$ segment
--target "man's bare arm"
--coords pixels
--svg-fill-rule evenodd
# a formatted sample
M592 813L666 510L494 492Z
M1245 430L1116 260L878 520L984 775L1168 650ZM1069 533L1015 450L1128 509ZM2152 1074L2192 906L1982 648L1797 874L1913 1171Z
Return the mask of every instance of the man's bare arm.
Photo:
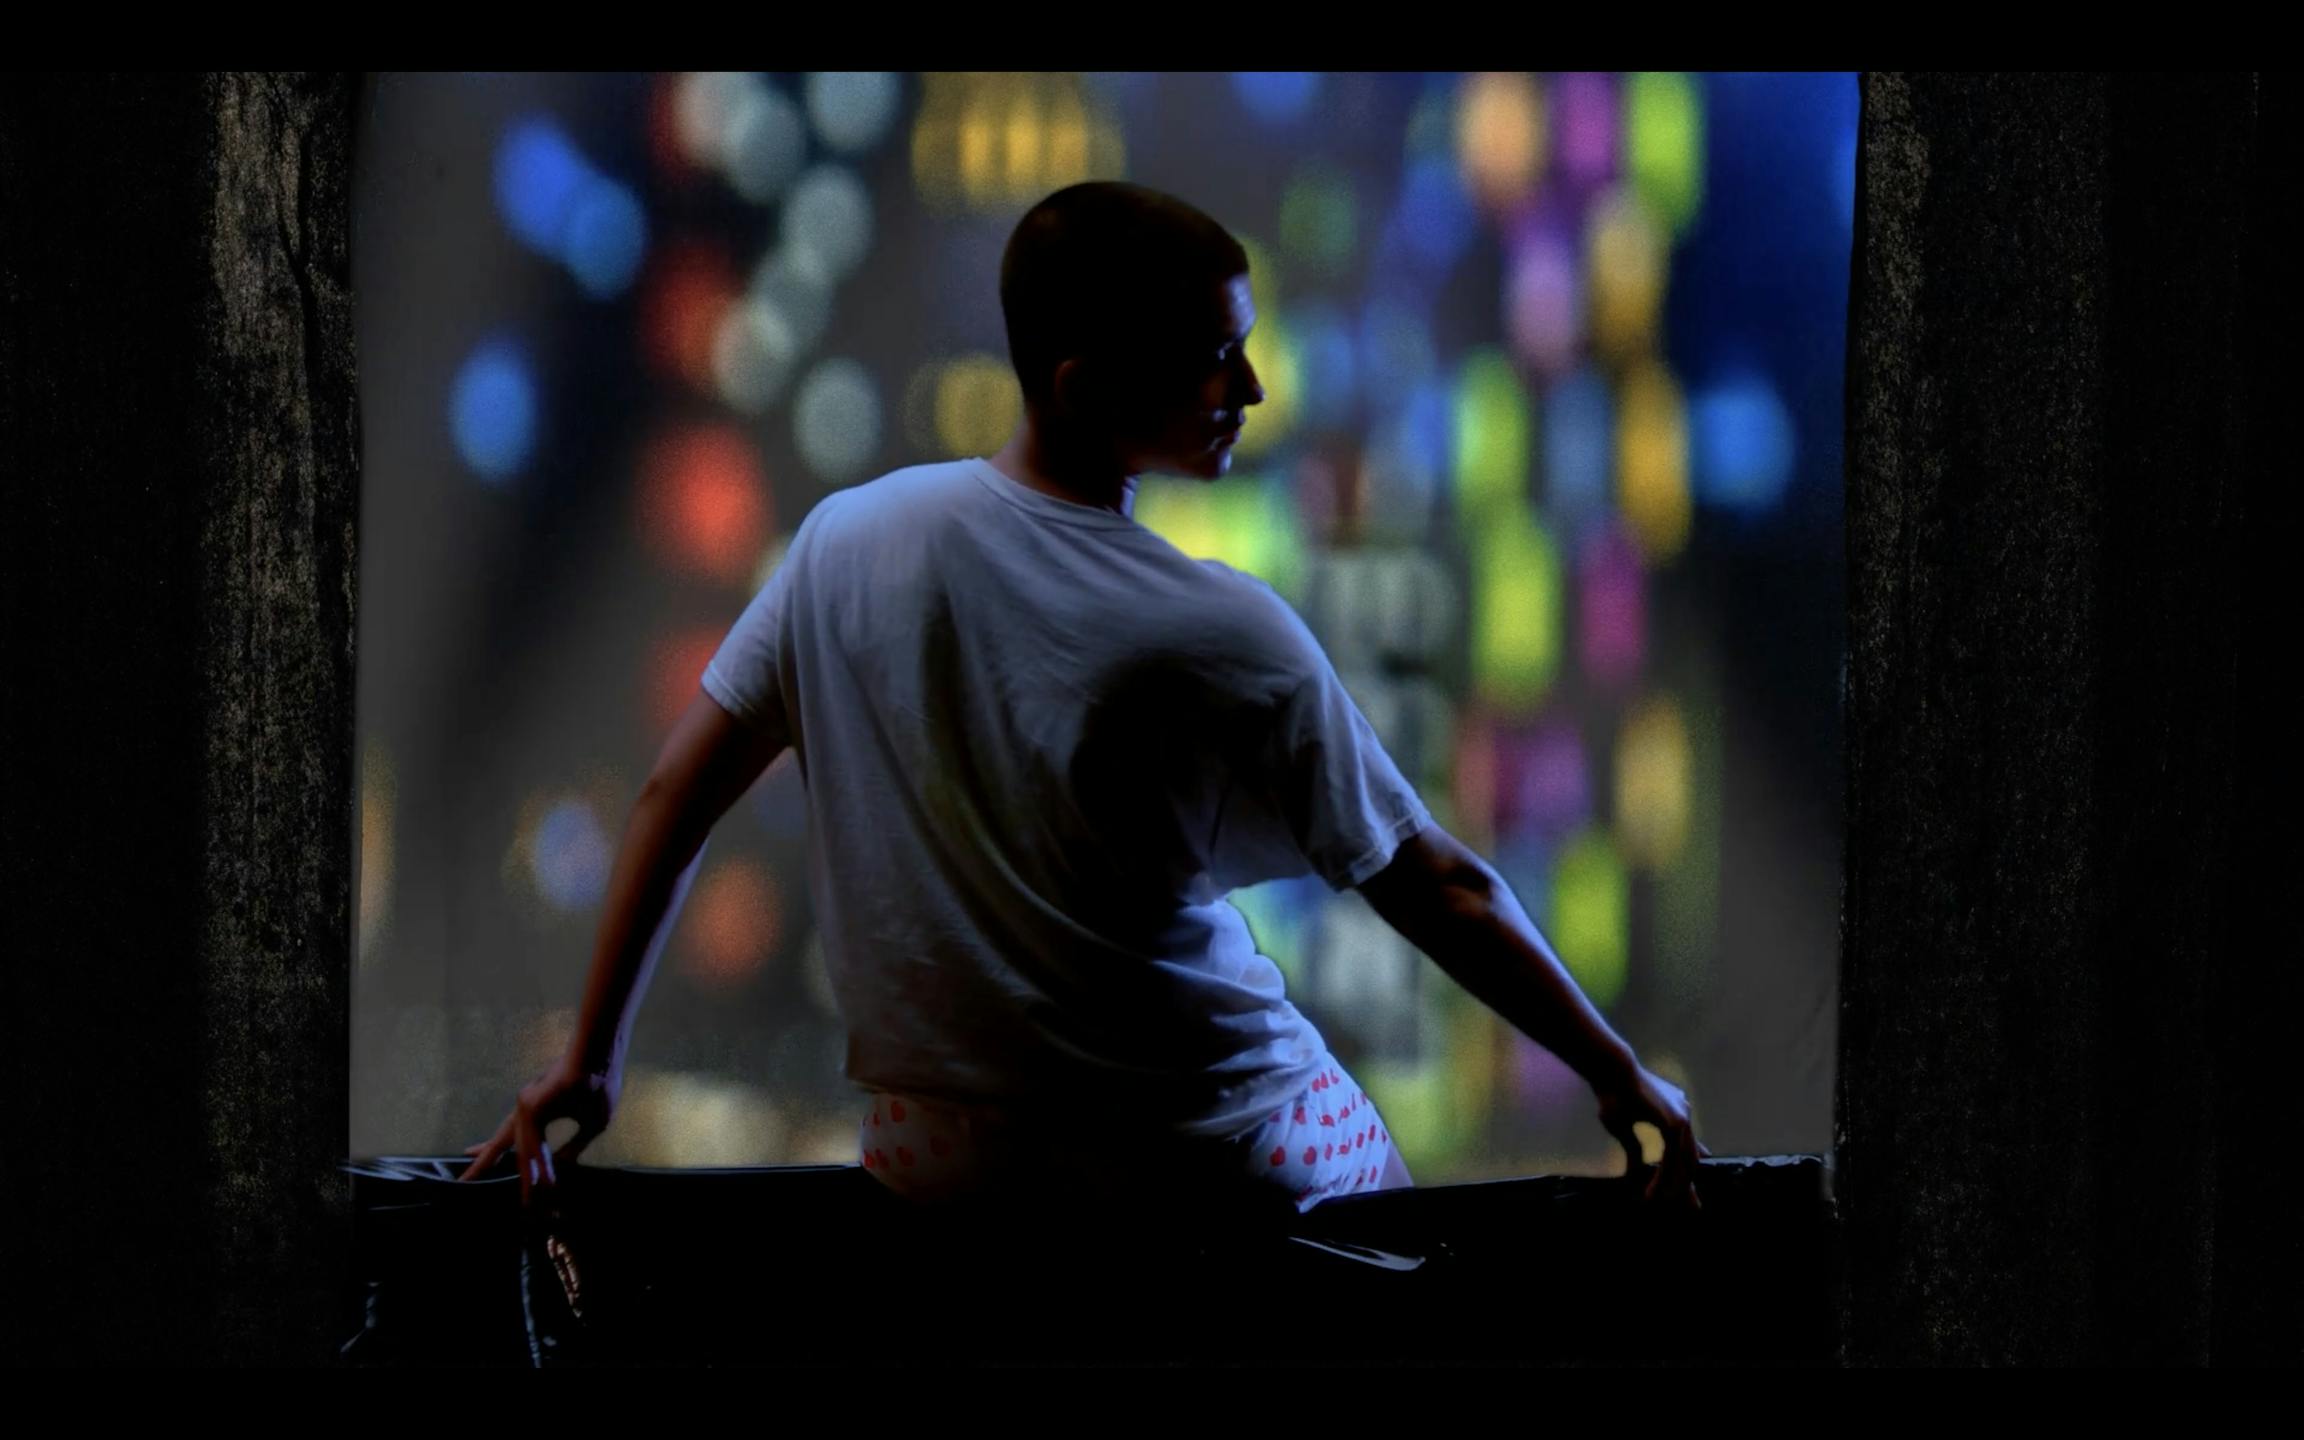
M641 998L697 869L703 847L713 826L785 748L700 691L672 731L628 818L612 869L586 992L572 1043L572 1056L589 1069L622 1064Z
M465 1149L474 1159L460 1178L478 1180L506 1153L517 1149L524 1205L535 1204L558 1184L544 1130L555 1119L573 1119L578 1128L560 1155L571 1160L607 1127L618 1101L633 1020L714 825L785 747L701 691L676 725L632 809L619 842L582 1007L569 1050L549 1071L519 1091L512 1110L493 1137Z
M1702 1208L1694 1182L1700 1161L1711 1152L1697 1140L1685 1096L1674 1084L1646 1070L1586 996L1494 868L1435 824L1403 843L1388 867L1358 887L1377 913L1469 992L1584 1077L1599 1099L1599 1121L1626 1151L1628 1175L1644 1162L1646 1148L1635 1126L1654 1126L1663 1143L1662 1157L1642 1189L1646 1197L1677 1207Z
M1467 991L1556 1055L1598 1091L1628 1085L1639 1067L1633 1050L1608 1026L1499 875L1473 851L1435 824L1402 843L1391 864L1358 888L1379 915Z

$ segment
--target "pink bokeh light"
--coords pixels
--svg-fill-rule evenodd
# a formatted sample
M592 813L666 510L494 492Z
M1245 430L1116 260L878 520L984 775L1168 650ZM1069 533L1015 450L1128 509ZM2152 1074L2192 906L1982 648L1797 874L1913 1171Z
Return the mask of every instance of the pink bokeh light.
M1646 607L1640 554L1634 541L1619 525L1610 524L1594 531L1582 544L1579 557L1579 637L1583 670L1597 684L1616 691L1625 688L1640 674L1645 657Z

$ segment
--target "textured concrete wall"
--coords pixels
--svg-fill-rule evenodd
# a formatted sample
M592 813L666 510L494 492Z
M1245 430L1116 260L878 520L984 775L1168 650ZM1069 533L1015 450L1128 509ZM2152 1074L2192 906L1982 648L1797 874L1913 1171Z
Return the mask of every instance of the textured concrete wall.
M354 622L358 449L348 242L353 75L18 75L0 90L0 477L8 498L0 555L6 686L0 721L6 812L0 855L7 886L0 1198L10 1359L325 1360L338 1346L349 1190L336 1168L345 1152L353 848Z
M1847 1236L1847 1359L1854 1363L2191 1363L2298 1357L2295 1247L2259 1187L2297 1169L2265 1129L2296 1000L2294 927L2239 869L2284 848L2295 760L2243 736L2252 711L2274 702L2292 643L2264 603L2246 546L2293 519L2292 500L2276 493L2264 380L2294 332L2284 198L2291 146L2254 76L1873 76L1865 77L1848 390L1849 685L1838 1189Z

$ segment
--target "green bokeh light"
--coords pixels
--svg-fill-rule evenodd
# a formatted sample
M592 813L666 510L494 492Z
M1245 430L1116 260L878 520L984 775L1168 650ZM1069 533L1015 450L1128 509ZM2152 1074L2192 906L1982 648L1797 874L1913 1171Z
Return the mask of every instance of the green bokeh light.
M1629 887L1627 870L1612 841L1603 830L1584 829L1565 847L1555 868L1548 937L1578 984L1595 1005L1605 1009L1621 997L1627 980Z
M1500 508L1527 498L1531 436L1531 404L1512 364L1501 349L1488 347L1474 351L1467 359L1454 394L1452 422L1453 469L1460 513L1473 527Z
M1303 925L1282 899L1286 882L1271 882L1233 890L1227 899L1244 917L1258 952L1275 961L1292 993L1303 985Z
M1282 196L1279 220L1280 242L1289 255L1319 279L1339 279L1348 271L1357 245L1358 217L1357 200L1349 174L1331 163L1316 158L1299 169Z
M1628 76L1625 93L1629 169L1635 188L1676 233L1684 233L1700 211L1703 186L1703 112L1698 83L1692 75L1674 72L1644 72Z
M1212 482L1147 477L1139 482L1134 509L1135 519L1190 556L1217 560L1264 580L1292 603L1297 599L1304 568L1304 547L1298 510L1284 486L1273 477L1234 476Z
M1563 628L1560 559L1553 537L1524 502L1498 506L1473 537L1472 667L1474 683L1482 699L1506 715L1527 715L1542 703L1557 673Z

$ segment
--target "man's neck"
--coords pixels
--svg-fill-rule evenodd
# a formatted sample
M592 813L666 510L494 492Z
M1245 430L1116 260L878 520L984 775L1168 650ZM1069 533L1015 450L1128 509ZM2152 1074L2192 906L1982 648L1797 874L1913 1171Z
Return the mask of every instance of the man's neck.
M997 469L1026 486L1063 500L1106 509L1131 518L1137 481L1112 459L1109 447L1075 442L1048 430L1027 415L1007 444L989 460Z

